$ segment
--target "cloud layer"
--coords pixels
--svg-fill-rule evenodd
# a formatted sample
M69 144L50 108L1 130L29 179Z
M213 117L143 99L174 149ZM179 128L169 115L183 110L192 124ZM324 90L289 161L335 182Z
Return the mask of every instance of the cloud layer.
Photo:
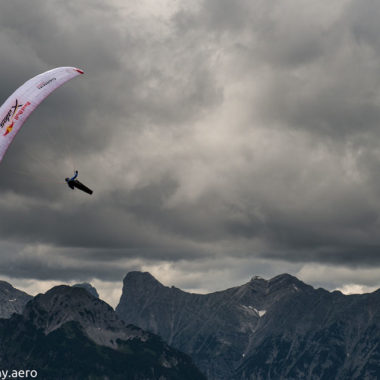
M257 1L198 0L190 6L174 0L115 1L35 1L33 7L27 7L24 1L16 0L0 4L0 41L2 48L0 97L5 100L12 91L33 75L54 67L69 65L83 68L86 74L66 85L45 101L29 120L3 160L0 184L0 235L1 243L0 274L11 278L47 281L119 281L129 269L149 269L160 279L194 290L213 290L245 281L254 273L270 277L287 270L314 284L334 288L349 285L378 286L380 235L379 129L380 82L379 5L371 1L335 0L325 4L308 4L307 8L301 0ZM95 190L93 197L69 191L61 181L76 167L83 182ZM371 282L361 275L371 267ZM320 278L313 276L310 267L319 268ZM334 277L343 268L345 275Z

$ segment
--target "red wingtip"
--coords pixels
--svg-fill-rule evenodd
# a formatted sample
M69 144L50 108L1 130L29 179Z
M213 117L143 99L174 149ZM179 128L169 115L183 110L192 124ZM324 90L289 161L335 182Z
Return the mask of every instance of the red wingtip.
M84 71L80 69L77 68L75 69L78 73L83 74L84 74Z

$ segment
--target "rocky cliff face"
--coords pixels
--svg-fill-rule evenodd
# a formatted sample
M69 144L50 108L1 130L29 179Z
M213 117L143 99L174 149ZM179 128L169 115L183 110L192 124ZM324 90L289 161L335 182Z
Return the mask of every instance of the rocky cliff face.
M21 314L27 302L33 298L33 297L24 292L16 289L10 284L4 281L0 281L0 318L10 318L13 313Z
M380 341L380 291L366 295L345 296L339 292L330 293L322 289L315 289L293 277L286 274L267 280L256 277L244 285L223 291L205 295L190 294L173 287L165 287L147 273L131 272L124 279L123 294L116 310L121 318L162 336L168 343L192 356L195 362L210 379L344 379L374 379L380 372L380 348L377 342Z
M158 379L162 380L169 379L204 379L204 377L194 365L189 357L165 344L158 336L131 325L127 325L121 321L111 307L81 287L57 286L46 293L38 295L26 305L22 315L14 315L9 319L0 320L0 368L32 368L38 370L38 379L131 379L135 380Z

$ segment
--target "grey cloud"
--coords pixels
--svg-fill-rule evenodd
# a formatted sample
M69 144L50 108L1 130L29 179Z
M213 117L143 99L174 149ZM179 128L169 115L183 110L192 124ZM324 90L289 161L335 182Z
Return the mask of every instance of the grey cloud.
M85 75L67 84L45 101L30 118L3 161L0 182L0 237L11 254L3 256L4 272L19 278L26 277L84 281L91 277L119 281L126 270L174 265L178 278L188 269L192 273L182 281L185 286L196 288L197 282L211 288L212 279L222 279L222 269L212 272L217 264L231 269L230 284L241 276L247 278L255 267L269 278L283 267L297 272L304 263L327 263L332 266L378 266L380 186L377 177L379 166L379 51L376 39L378 5L366 1L358 7L355 3L335 0L330 5L316 4L305 7L302 1L201 1L192 9L176 2L177 10L166 16L144 8L145 2L137 11L129 1L122 10L118 2L82 1L36 1L28 12L24 1L0 4L0 39L2 50L0 95L3 100L19 85L30 77L55 66L74 65L85 69ZM61 181L73 171L73 163L80 172L80 179L95 190L92 197L67 189ZM37 252L38 244L49 245L51 261L45 262ZM28 255L14 255L24 246L29 246ZM209 271L212 275L207 281L200 277Z
M27 251L20 254L20 251L12 251L12 245L8 245L8 250L1 259L1 265L0 274L6 276L18 279L23 278L39 280L44 280L67 281L83 279L89 281L95 278L99 278L112 281L116 279L121 279L124 275L126 270L136 270L140 269L140 265L128 264L124 264L123 266L110 260L106 262L103 260L98 261L93 256L91 259L83 260L86 256L84 252L79 249L72 249L71 257L68 255L60 256L58 251L53 249L47 249L43 255L39 254L39 246L31 246ZM112 257L112 252L107 251L102 254Z
M194 33L193 29L224 36L218 41L210 37L210 43L219 44L219 50L230 58L241 71L237 75L241 77L249 75L252 79L252 86L258 86L260 93L253 113L261 115L263 123L283 125L287 128L296 127L314 134L314 138L329 137L340 139L370 131L377 134L376 128L379 117L378 99L379 55L373 50L368 50L368 45L376 49L375 37L377 28L375 23L378 6L370 2L358 9L358 5L353 2L304 7L302 2L253 2L239 1L235 3L232 10L221 1L204 1L202 7L184 22L184 14L178 13L178 24L183 32Z

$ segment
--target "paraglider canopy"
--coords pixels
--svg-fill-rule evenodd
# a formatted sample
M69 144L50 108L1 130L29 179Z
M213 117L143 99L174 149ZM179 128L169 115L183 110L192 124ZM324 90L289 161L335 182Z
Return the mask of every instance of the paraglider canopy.
M47 71L32 78L19 87L5 102L0 108L0 162L1 162L9 146L25 121L41 102L55 90L66 82L75 77L84 73L83 70L73 67L59 67L54 69Z

